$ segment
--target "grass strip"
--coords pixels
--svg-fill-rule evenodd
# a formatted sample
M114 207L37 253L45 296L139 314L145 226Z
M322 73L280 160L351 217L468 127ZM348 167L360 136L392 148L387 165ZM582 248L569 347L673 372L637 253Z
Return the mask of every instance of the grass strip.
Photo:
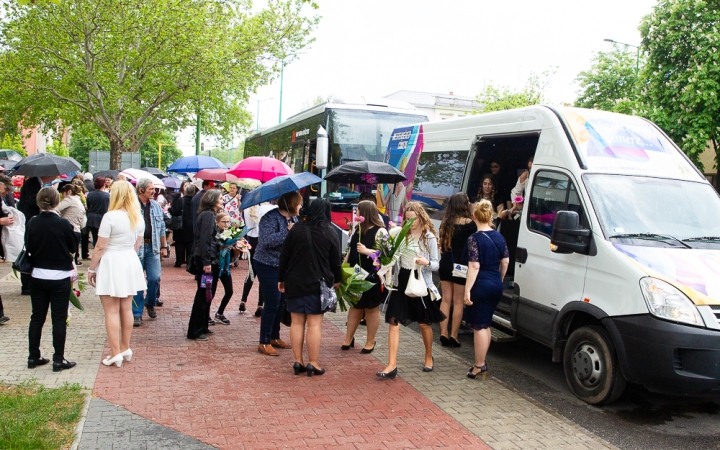
M79 384L66 384L58 388L47 388L34 381L29 381L16 386L12 386L0 384L0 449L20 450L63 449L69 448L73 441L75 427L81 416L84 400L84 395Z

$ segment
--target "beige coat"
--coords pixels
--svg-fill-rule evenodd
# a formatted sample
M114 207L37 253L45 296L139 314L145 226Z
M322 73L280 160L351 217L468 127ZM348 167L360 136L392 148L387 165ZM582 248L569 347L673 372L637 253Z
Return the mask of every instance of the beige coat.
M69 221L72 225L75 232L80 233L82 228L85 226L87 220L85 208L82 203L79 197L74 194L63 199L59 204L56 210L61 217Z

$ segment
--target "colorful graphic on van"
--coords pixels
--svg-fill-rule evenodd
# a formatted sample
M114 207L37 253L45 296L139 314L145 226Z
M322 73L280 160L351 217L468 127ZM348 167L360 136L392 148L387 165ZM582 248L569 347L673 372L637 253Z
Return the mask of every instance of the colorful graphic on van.
M716 305L720 304L720 252L711 250L693 249L677 249L635 246L620 244L613 244L617 249L635 262L650 276L664 280L675 286L682 291L697 305L709 304Z
M423 148L423 125L417 125L408 127L396 128L393 132L389 141L385 161L404 173L408 177L406 181L392 185L378 185L377 192L379 203L383 205L384 212L394 221L398 223L402 220L402 213L404 206L411 198L413 185L413 181L420 154Z

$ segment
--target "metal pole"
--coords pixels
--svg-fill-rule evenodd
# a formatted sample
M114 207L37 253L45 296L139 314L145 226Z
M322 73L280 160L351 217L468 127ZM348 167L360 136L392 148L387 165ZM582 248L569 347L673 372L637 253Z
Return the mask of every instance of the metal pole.
M158 169L162 168L161 167L161 152L162 144L158 143Z
M259 122L260 104L260 100L256 100L257 104L256 124L256 133L259 132Z
M284 60L285 59L281 60L281 72L280 87L279 108L279 116L278 123L282 123L282 107L283 85L283 80L284 64Z
M195 149L195 153L196 155L200 155L200 125L201 125L199 112L197 115L196 122L196 136Z

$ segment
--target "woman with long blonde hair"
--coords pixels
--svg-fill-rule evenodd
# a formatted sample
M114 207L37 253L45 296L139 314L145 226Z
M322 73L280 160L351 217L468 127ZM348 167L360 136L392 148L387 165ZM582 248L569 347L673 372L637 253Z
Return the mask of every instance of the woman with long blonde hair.
M392 291L388 303L385 320L389 325L388 348L388 363L384 370L376 374L379 378L392 379L397 375L397 354L399 346L400 324L407 326L415 322L419 324L425 349L423 372L431 372L434 367L432 352L433 331L430 324L437 323L447 318L431 300L441 298L432 280L432 272L439 269L439 250L435 229L423 207L417 202L409 202L404 209L404 221L414 219L407 237L408 248L399 258L399 270L393 282L396 289ZM410 277L415 270L419 271L420 279L424 281L428 294L421 297L412 297L405 294Z
M104 309L106 329L112 353L102 361L104 365L121 367L123 362L131 360L130 338L133 326L132 299L137 292L147 288L142 266L137 255L145 229L145 223L140 213L140 207L134 187L127 181L118 181L112 184L108 211L103 217L98 233L98 238L88 271L88 282L95 287Z

